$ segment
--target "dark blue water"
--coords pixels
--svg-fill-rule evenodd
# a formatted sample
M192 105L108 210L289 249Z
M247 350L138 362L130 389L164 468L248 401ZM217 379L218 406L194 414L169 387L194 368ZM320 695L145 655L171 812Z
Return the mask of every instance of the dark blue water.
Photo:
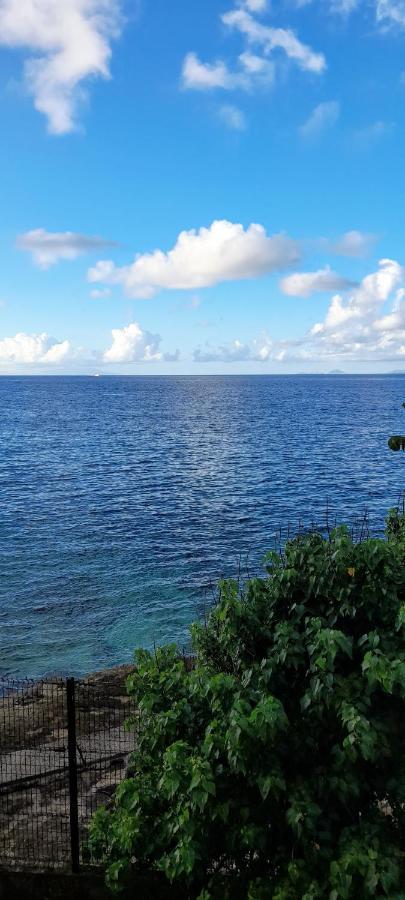
M119 378L0 378L0 672L34 676L51 671L80 673L130 660L134 646L169 640L187 642L187 627L213 595L211 586L220 576L237 573L240 560L255 569L279 526L325 520L326 504L339 519L351 522L367 508L372 530L381 531L386 510L395 503L404 485L405 456L387 451L387 435L405 430L405 412L399 408L405 399L404 377L263 377Z

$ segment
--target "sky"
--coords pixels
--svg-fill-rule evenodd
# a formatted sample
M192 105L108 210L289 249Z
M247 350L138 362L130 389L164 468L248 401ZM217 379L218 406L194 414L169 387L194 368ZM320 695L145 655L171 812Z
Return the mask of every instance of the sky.
M0 0L0 202L0 374L170 374L376 372L405 371L405 0L123 0Z

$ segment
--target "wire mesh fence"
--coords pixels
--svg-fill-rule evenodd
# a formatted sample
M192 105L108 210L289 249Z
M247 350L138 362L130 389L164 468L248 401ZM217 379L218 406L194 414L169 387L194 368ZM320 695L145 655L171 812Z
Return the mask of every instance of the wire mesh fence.
M96 677L92 680L60 679L31 682L0 679L0 867L39 869L72 867L76 871L84 859L88 865L85 850L86 828L92 815L98 807L108 801L120 780L124 777L130 753L134 745L134 731L125 729L125 721L135 712L125 690L125 673L120 672L116 677Z

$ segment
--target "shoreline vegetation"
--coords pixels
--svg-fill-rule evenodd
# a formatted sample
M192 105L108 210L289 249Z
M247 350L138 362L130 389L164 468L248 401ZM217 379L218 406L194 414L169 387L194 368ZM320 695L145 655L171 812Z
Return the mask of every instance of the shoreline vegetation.
M205 623L192 626L193 667L185 666L174 645L137 653L134 673L128 678L128 692L138 710L136 736L128 774L107 807L99 809L90 826L89 852L106 867L108 885L113 890L143 872L160 873L177 896L207 900L246 898L255 900L311 900L379 897L401 900L405 874L405 735L404 726L405 670L405 518L401 509L390 512L385 539L368 537L355 543L346 527L337 527L326 537L313 532L288 541L282 553L268 553L265 577L221 582L218 601Z
M217 601L203 622L192 625L192 656L180 656L175 645L137 651L134 663L95 671L76 682L96 692L96 702L79 699L78 742L85 746L87 733L103 738L104 714L112 702L122 706L121 726L129 718L125 751L112 777L106 768L87 781L80 812L82 845L88 862L105 867L107 885L112 891L130 886L137 878L156 877L171 896L192 900L341 900L375 897L402 900L401 888L405 880L405 724L405 516L403 507L389 511L384 539L365 536L356 541L344 525L333 529L326 536L315 532L299 534L280 550L267 553L264 576L220 582ZM32 749L29 765L63 734L63 680L44 679L30 684L31 693L17 695L3 748L18 769L22 750ZM41 786L44 810L39 809L43 837L48 835L45 813L53 796L57 815L67 803L61 787L51 775ZM21 798L16 793L11 818L0 824L17 842L22 840ZM35 851L35 829L27 844L28 857ZM96 795L98 808L88 827L89 814ZM0 717L7 702L6 694L0 700ZM38 805L30 813L38 818Z

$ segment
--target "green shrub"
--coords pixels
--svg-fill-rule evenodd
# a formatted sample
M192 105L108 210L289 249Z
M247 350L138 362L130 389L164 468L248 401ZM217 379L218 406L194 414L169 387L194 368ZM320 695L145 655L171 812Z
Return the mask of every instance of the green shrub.
M392 451L397 452L401 450L405 452L405 435L392 435L388 440L388 446ZM401 407L405 408L405 403L403 403Z
M391 509L386 520L386 531L388 540L394 542L397 546L399 552L402 556L402 559L405 560L405 500L403 500L401 506L402 507Z
M282 556L271 552L266 559L267 577L250 579L243 587L232 581L221 583L219 600L205 625L195 625L191 631L196 664L189 673L173 647L136 653L137 668L127 687L139 708L137 747L132 757L131 776L119 786L112 807L98 812L91 826L91 852L105 863L109 885L122 884L128 870L158 869L174 887L172 896L232 898L295 900L380 897L405 898L405 720L405 573L396 541L371 539L355 544L345 528L338 528L328 540L315 533L289 542Z

